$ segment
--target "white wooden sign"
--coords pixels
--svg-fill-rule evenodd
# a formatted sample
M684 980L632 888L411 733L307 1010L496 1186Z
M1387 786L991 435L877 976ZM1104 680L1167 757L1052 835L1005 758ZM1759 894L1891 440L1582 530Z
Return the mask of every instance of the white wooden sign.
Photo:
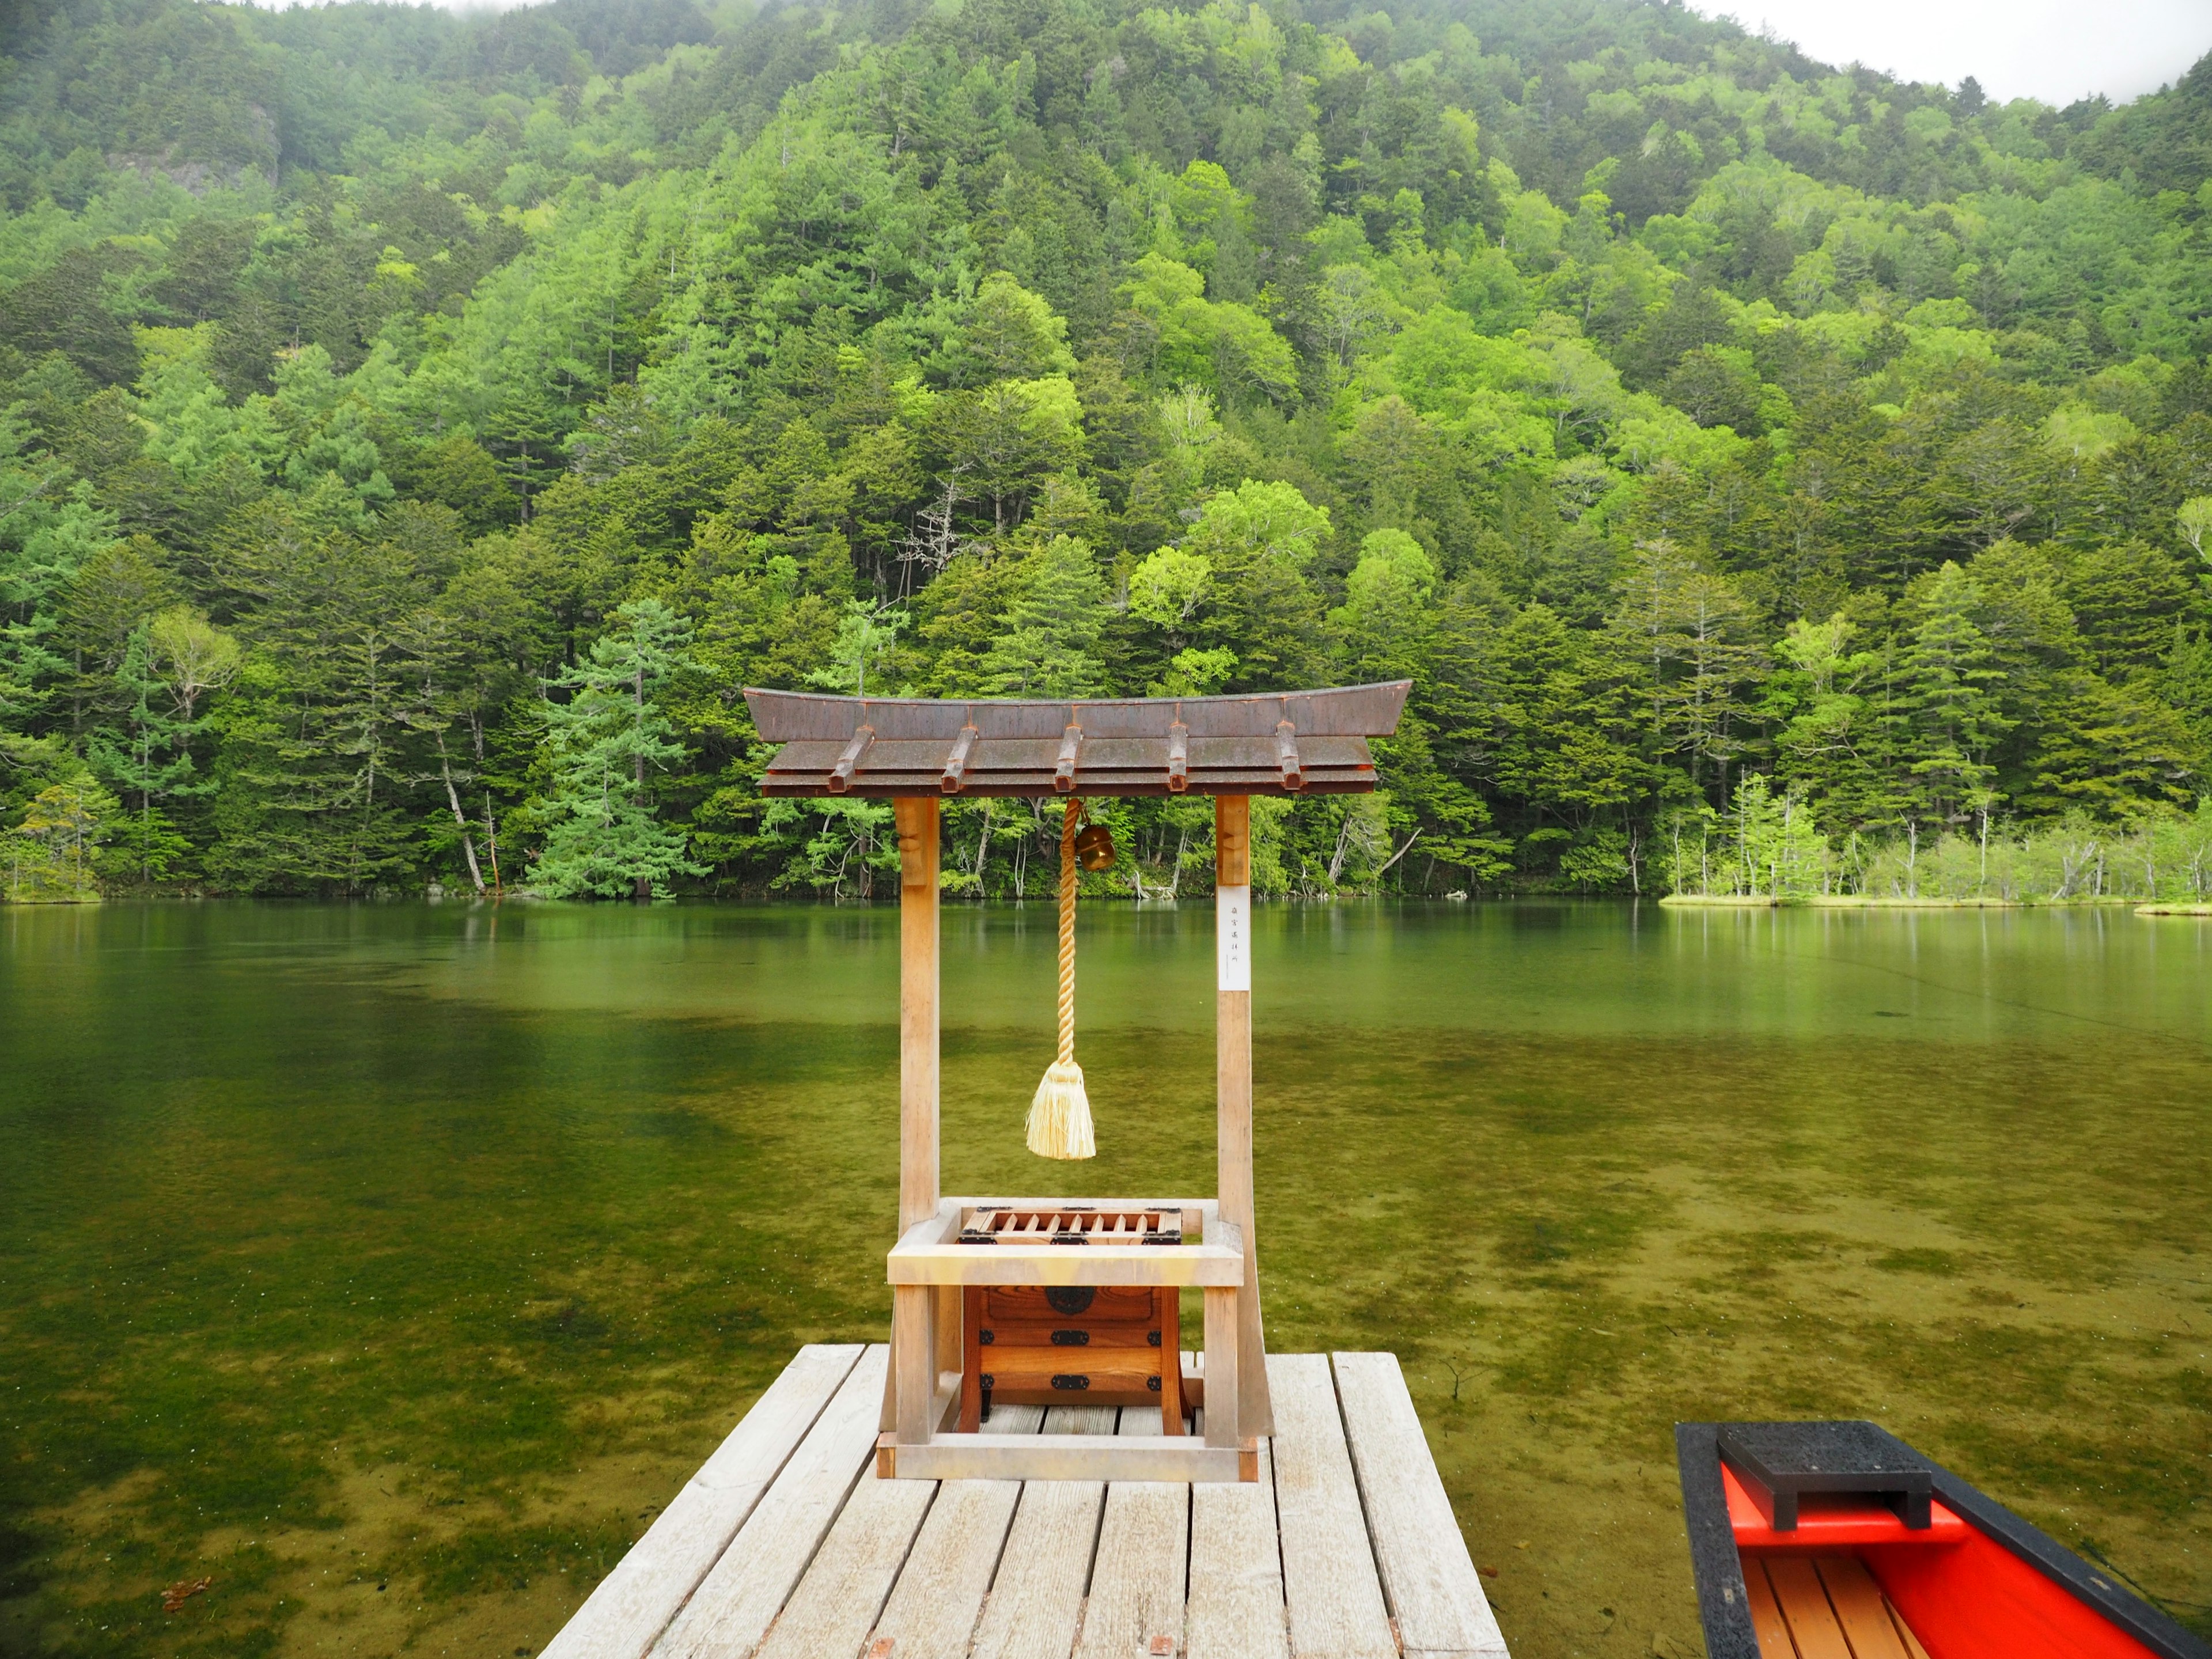
M1222 991L1249 991L1251 988L1250 938L1250 889L1249 885L1220 886L1217 890L1217 952L1218 988Z

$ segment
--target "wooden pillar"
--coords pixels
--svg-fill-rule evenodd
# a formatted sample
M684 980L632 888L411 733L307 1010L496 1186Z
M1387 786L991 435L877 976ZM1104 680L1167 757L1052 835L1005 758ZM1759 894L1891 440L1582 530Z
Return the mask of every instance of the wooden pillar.
M901 866L900 1117L900 1231L934 1214L939 1200L939 800L927 797L894 800Z
M1217 1191L1221 1217L1243 1233L1246 1281L1237 1299L1236 1385L1238 1395L1237 1427L1244 1437L1273 1434L1258 1281L1254 1190L1251 1039L1251 922L1249 796L1220 796L1216 799L1217 900ZM1208 1308L1208 1439L1215 1420L1212 1348L1214 1316Z
M1203 1292L1206 1367L1204 1438L1207 1446L1238 1448L1247 1431L1242 1418L1243 1374L1246 1368L1241 1364L1240 1304L1244 1300L1242 1291L1209 1286Z
M894 799L901 872L900 1100L899 1232L934 1215L939 1199L939 802L933 796ZM891 1349L881 1426L908 1443L928 1440L936 1425L928 1419L937 1380L940 1326L934 1290L927 1286L896 1286Z

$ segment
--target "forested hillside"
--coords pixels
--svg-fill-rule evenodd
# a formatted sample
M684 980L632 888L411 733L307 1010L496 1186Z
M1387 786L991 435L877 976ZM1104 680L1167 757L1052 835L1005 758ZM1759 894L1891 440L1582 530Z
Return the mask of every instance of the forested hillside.
M1675 6L1606 0L1143 7L1121 0L971 0L751 13L680 0L563 0L494 17L362 3L275 13L181 0L63 0L0 23L0 878L21 898L125 892L867 893L894 858L883 806L763 803L744 684L944 696L1209 693L1412 676L1416 687L1376 799L1271 806L1258 823L1259 880L1278 892L1872 887L2014 852L2004 881L2075 893L2124 845L2152 888L2212 882L2212 58L2136 106L2053 108L1833 68ZM948 809L952 886L995 895L1033 887L1040 819L1022 802ZM1125 893L1204 882L1205 812L1168 801L1118 808Z

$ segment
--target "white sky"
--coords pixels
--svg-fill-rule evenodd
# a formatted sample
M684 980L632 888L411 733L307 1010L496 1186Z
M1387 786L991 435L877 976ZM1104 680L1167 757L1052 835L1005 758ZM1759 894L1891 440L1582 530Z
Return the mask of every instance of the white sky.
M1753 33L1766 26L1814 58L1839 64L1857 61L1905 80L1951 84L1972 74L1995 100L2028 95L2060 106L2094 92L2122 102L2177 80L2212 46L2212 0L1692 0L1698 10L1732 15Z
M1996 100L2030 95L2060 106L2094 92L2122 102L2178 79L2212 46L2212 0L1692 0L1697 10L1733 16L1753 33L1766 26L1817 59L1841 65L1856 61L1907 80L1955 83L1972 74ZM506 9L521 0L438 0L453 9Z

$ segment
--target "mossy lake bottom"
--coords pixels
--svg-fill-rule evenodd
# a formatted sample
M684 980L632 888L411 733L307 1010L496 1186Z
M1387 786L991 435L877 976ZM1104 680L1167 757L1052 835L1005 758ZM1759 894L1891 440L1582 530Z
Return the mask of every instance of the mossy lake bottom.
M117 905L0 912L0 1653L9 1655L514 1655L536 1652L802 1341L880 1337L895 1200L896 913L890 908ZM1699 1652L1669 1430L1685 1418L1871 1415L2205 1632L2212 1624L2212 930L2112 911L1676 910L1620 903L1261 906L1255 922L1259 1236L1272 1347L1395 1349L1516 1656ZM1212 913L1199 905L1085 908L1079 959L1080 1041L1102 1154L1090 1167L1044 1166L1023 1150L1022 1114L1052 1046L1052 911L948 908L943 948L946 1191L1212 1191ZM205 1577L212 1585L165 1613L162 1588Z

